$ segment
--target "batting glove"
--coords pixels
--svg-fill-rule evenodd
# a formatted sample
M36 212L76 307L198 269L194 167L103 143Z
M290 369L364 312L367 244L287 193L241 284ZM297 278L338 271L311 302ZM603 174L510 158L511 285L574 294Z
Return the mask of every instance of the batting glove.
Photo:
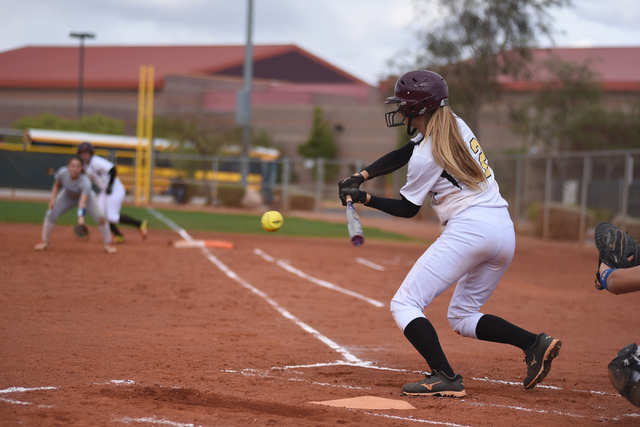
M358 172L347 178L342 181L338 184L339 188L339 196L342 202L342 206L346 206L346 201L342 194L342 189L350 189L352 188L359 189L360 185L365 181L364 177Z
M351 196L352 201L355 203L360 203L364 204L366 202L367 194L366 192L357 188L343 188L340 193L340 198L343 202L343 205L346 206L347 205L346 198L347 196Z

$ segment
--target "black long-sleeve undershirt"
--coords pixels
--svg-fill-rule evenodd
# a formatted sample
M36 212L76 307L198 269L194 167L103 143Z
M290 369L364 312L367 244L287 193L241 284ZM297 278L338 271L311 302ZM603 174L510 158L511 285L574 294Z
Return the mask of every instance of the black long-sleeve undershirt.
M114 166L109 170L110 178L108 185L108 188L112 188L113 184L115 180L116 174L116 167Z
M407 164L412 155L414 147L418 142L409 141L405 146L390 152L375 161L364 169L369 175L367 179L371 179L375 177L388 174L397 170Z
M365 204L365 206L377 209L394 216L406 218L411 218L415 216L420 209L420 206L414 204L401 195L401 199L395 199L387 198L371 195L369 202Z
M412 156L415 146L422 141L415 142L409 141L406 145L388 153L372 163L364 169L368 174L367 180L394 172L407 164ZM399 217L408 218L414 217L420 209L420 206L414 204L408 201L404 196L400 195L402 199L393 199L371 195L370 201L364 205L379 210L391 215Z

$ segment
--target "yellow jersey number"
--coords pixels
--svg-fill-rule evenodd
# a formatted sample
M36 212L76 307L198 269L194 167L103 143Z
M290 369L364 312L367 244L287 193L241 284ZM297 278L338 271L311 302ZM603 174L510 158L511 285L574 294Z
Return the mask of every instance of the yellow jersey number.
M480 158L480 165L485 173L486 178L491 177L492 173L491 169L489 166L488 161L477 140L474 137L470 142L470 146L475 154L480 153L479 160Z

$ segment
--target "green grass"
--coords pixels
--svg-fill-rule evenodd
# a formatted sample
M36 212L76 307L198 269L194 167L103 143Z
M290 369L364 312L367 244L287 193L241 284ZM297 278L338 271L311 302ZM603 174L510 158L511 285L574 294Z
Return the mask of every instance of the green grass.
M212 232L255 234L268 234L262 228L260 222L261 215L247 214L229 214L157 209L160 213L188 231L192 230ZM283 227L276 233L279 235L309 237L347 238L346 219L344 224L285 216ZM47 209L47 203L41 202L15 201L0 200L0 222L9 223L26 223L41 224ZM145 208L128 206L123 206L122 212L136 218L148 218L150 229L169 229L169 227L150 213ZM400 234L383 231L377 228L364 227L364 233L367 239L376 239L400 241L421 241ZM76 221L76 209L72 209L58 219L57 224L66 225L74 225ZM89 216L87 223L91 225L96 225Z

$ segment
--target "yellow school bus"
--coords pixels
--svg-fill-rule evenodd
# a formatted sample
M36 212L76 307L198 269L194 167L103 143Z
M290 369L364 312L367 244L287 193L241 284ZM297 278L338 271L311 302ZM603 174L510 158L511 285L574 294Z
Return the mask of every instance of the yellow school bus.
M5 169L4 173L0 174L0 187L50 188L52 175L59 167L65 165L69 155L76 154L78 144L89 141L95 148L95 153L110 160L117 165L118 175L129 193L135 185L135 157L139 141L137 137L79 132L33 129L24 129L20 143L0 141L0 169ZM215 169L193 171L190 179L201 181L216 181L222 183L239 183L242 179L237 167L227 167L235 160L225 161L223 156L239 156L241 148L237 146L231 146L224 150L219 163L222 167ZM171 166L171 160L166 160L152 168L152 187L155 194L167 193L174 181L186 178L186 173ZM280 157L280 153L277 149L262 147L253 147L250 153L251 158L266 161L272 161ZM165 139L153 138L153 151L157 153L170 153L178 146ZM247 183L251 187L259 191L262 181L262 174L258 171L249 172ZM144 138L141 143L146 146L147 142Z

